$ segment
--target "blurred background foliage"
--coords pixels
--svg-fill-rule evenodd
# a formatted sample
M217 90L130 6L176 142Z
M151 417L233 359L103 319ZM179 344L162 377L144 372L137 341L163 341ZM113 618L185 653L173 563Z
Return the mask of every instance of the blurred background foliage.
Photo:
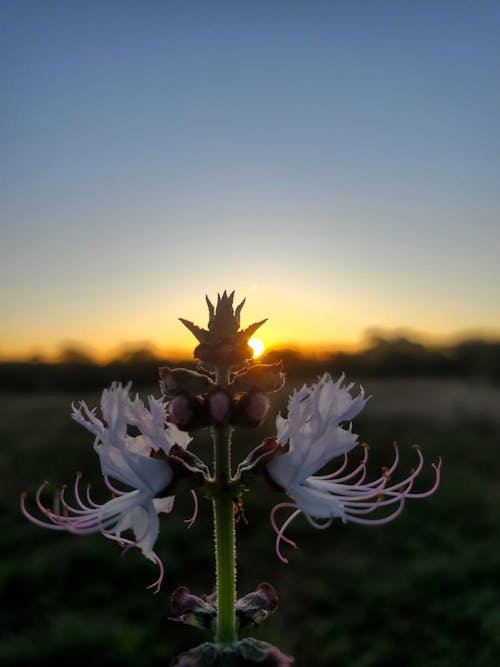
M368 343L361 349L353 352L340 351L317 355L305 354L293 348L273 348L258 360L264 363L283 358L289 379L297 380L309 376L315 376L327 370L337 374L340 370L352 376L384 377L401 377L430 376L486 379L500 382L500 341L472 338L446 345L427 345L415 338L403 336L386 336L375 331L369 335ZM150 385L157 374L158 365L194 367L194 360L165 359L159 356L155 349L146 345L128 349L106 363L95 362L90 351L76 343L62 348L56 362L49 362L38 356L26 361L0 361L0 391L31 392L97 389L114 380L125 381L133 379L136 386Z
M282 350L288 372L287 386L273 398L273 411L285 411L288 392L327 368L335 376L345 370L349 379L362 382L368 394L374 395L353 428L370 446L370 471L373 476L391 459L394 439L401 445L401 475L415 464L414 442L421 444L427 465L418 488L432 484L431 462L443 457L443 481L440 489L430 500L408 502L404 514L388 526L368 527L335 522L328 531L316 531L301 517L288 530L300 547L295 551L284 547L290 563L284 566L274 555L275 537L269 522L269 510L284 498L259 481L245 499L246 524L238 524L239 594L251 592L261 580L275 585L280 596L280 610L260 628L245 631L295 656L298 667L388 667L493 667L500 663L500 542L498 515L500 500L499 424L500 420L499 344L469 341L448 350L431 350L407 340L378 340L365 353L335 355L321 362ZM69 358L60 364L3 364L1 368L0 419L0 588L3 602L0 611L0 664L15 667L50 665L62 660L76 666L93 662L103 667L164 667L177 654L210 638L198 630L169 621L169 598L176 586L187 585L195 594L210 593L214 584L210 504L202 500L198 521L188 530L185 521L193 513L191 496L179 496L173 514L163 517L156 551L165 562L166 576L159 595L145 589L157 577L157 568L134 549L122 556L118 546L99 535L84 538L42 530L22 518L18 495L25 489L32 497L39 484L48 479L51 491L65 483L71 486L77 470L91 483L95 499L107 499L89 434L69 418L71 401L83 399L93 406L99 404L99 389L111 380L133 381L142 394L157 394L157 360L140 356L98 367L87 359ZM258 430L237 430L234 437L234 464L274 429L272 414ZM212 460L208 431L195 433L192 450L205 459ZM354 451L353 464L362 456Z

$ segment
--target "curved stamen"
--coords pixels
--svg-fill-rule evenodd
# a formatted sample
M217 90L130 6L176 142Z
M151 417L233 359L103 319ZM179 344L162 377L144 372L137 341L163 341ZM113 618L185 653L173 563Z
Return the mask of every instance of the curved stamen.
M382 468L382 474L377 478L371 482L367 483L366 486L374 486L378 484L384 478L389 482L392 475L396 469L399 463L399 449L396 442L392 444L395 450L395 455L392 463L389 468L385 467Z
M399 448L396 442L394 442L393 445L395 452L395 454L393 462L391 466L387 471L387 474L392 475L392 474L396 469L399 463Z
M96 508L100 507L101 505L97 503L91 498L90 494L91 484L89 483L86 488L86 496L90 506Z
M190 519L184 520L187 525L188 529L191 528L194 523L195 522L198 515L198 498L196 492L192 489L191 488L191 492L194 502L194 509L193 514ZM171 511L172 508L171 508L167 511Z
M403 496L400 500L400 503L397 509L391 514L383 518L379 519L365 519L354 516L349 512L346 512L349 520L355 523L366 525L382 525L388 523L393 520L403 512L405 499Z
M363 458L356 468L349 473L343 477L334 479L336 483L342 483L351 479L357 474L361 474L361 479L356 483L360 483L364 480L366 473L366 465L368 461L368 447L366 444L363 449L365 449ZM329 475L321 477L314 477L317 479L332 479ZM347 459L347 454L345 454L345 455Z
M348 457L347 453L344 453L343 458L344 456L344 460L340 467L336 470L331 473L325 475L317 476L316 477L316 478L321 479L333 479L342 473L346 468L348 464Z
M23 515L30 521L34 524L44 528L47 528L53 530L65 530L62 526L55 525L52 523L47 523L39 519L34 516L27 510L26 505L26 501L27 493L23 492L21 495L21 499L20 504Z
M432 464L437 474L436 482L430 491L424 492L425 496L419 493L411 494L407 493L410 489L414 481L421 471L423 467L424 461L423 456L419 447L415 446L417 450L419 458L419 462L416 469L412 470L409 476L403 480L386 488L384 492L387 495L394 495L399 496L401 493L400 488L406 484L409 484L409 488L405 489L405 497L412 498L420 498L425 497L436 490L439 483L440 473L435 464ZM441 461L440 459L439 469L441 465Z
M294 548L297 548L296 544L284 536L285 531L289 525L302 511L301 509L296 509L285 521L281 527L277 535L276 540L275 547L276 553L279 559L286 564L288 563L288 559L287 559L281 554L280 547L280 543L282 539L286 542L294 545Z
M388 499L385 492L373 503L368 503L362 502L359 507L356 506L356 502L354 501L343 503L349 515L355 515L368 514L383 506L387 506L399 502L408 497L408 492L412 489L414 479L411 479L406 488L401 489L398 493L392 492Z
M83 502L81 498L79 486L80 481L82 476L81 472L78 471L76 475L74 484L73 488L74 496L80 508L84 509L88 509L88 508Z
M334 482L340 484L350 480L357 475L360 475L360 479L352 484L360 484L364 479L366 475L366 466L363 460L355 469L348 474L343 477L334 480Z
M48 482L43 482L37 490L35 496L35 501L38 508L44 515L50 517L51 512L45 507L41 501L41 494L43 490L48 484Z
M120 490L113 485L110 481L109 477L107 475L103 475L104 479L106 485L110 491L118 496L124 495L128 492L122 491Z
M344 509L350 514L362 515L363 514L368 514L374 511L383 505L393 504L399 501L399 498L393 497L388 500L384 500L382 495L374 502L368 503L364 503L360 506L357 505L355 501L343 502Z
M410 498L424 498L428 497L434 493L437 489L439 487L442 463L442 459L440 457L437 466L434 462L432 465L435 471L435 481L433 485L429 490L424 492L418 493L405 494L405 497Z
M349 485L345 488L339 485L340 488L336 488L336 486L327 492L338 498L343 503L344 499L358 501L367 500L386 492L387 479L381 477L378 487L372 488L367 485L358 486L354 485Z
M124 547L123 555L128 552L133 547L141 548L137 541L121 537L107 531L102 531L102 534L107 538L118 543L120 546ZM164 576L164 565L160 558L153 552L151 554L147 554L148 559L152 560L160 569L160 574L157 580L156 580L151 584L147 586L147 590L156 587L156 590L153 591L155 594L159 592Z
M153 552L154 561L159 568L160 572L158 579L147 587L149 589L154 589L152 593L157 594L160 590L164 576L164 566L162 560Z
M333 522L334 517L329 517L331 518L326 519L324 523L320 523L314 519L313 518L313 517L304 512L305 513L303 513L308 522L315 528L321 530L323 530L330 527Z
M69 504L66 500L64 496L66 490L66 486L63 486L59 494L59 500L63 507L66 512L71 512L78 515L84 515L88 513L89 509L88 507L83 506L83 509L74 507ZM77 500L78 503L78 497Z
M280 530L276 522L275 518L276 512L283 508L296 508L296 504L288 502L284 502L278 504L271 510L270 517L271 524L275 532L278 534ZM294 548L298 548L297 547L296 543L285 536L282 536L282 539Z

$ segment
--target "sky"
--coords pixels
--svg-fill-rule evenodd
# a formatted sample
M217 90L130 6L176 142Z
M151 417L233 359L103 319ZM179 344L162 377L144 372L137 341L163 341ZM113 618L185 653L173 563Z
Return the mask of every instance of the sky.
M188 350L194 341L178 320L180 316L206 326L205 296L236 289L236 301L246 297L242 325L269 317L260 334L266 345L342 346L359 344L367 330L403 328L440 339L470 331L500 336L500 3L462 0L242 1L0 0L0 58L2 109L0 128L0 358L18 358L35 354L53 354L62 345L80 343L105 356L125 345L151 344L162 350Z

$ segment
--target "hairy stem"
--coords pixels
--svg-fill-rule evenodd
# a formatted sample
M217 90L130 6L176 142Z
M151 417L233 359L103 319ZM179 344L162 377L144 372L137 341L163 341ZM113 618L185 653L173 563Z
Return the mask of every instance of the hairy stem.
M232 491L229 483L231 479L231 436L232 428L228 427L213 427L212 432L214 447L214 462L215 492L213 500L215 539L217 607L216 642L227 643L236 641L235 615L236 585L236 561L235 524ZM229 379L229 373L223 369L217 369L217 383L223 386L227 386Z

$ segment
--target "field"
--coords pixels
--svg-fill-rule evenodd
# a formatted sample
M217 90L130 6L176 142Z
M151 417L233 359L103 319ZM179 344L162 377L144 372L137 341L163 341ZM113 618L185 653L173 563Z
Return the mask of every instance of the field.
M271 642L296 658L297 667L494 667L500 663L500 454L500 391L492 385L454 380L368 380L363 383L373 397L353 429L370 445L372 473L391 460L393 440L399 443L402 454L401 474L415 464L414 442L421 445L428 466L419 483L423 489L433 481L431 462L443 457L443 478L440 490L429 500L408 502L403 515L389 525L374 528L337 522L327 531L316 531L300 517L288 531L300 548L286 551L290 564L284 565L276 557L268 510L283 498L260 483L245 499L246 524L238 524L239 592L243 595L265 580L277 587L281 608L267 623L246 633ZM211 507L202 499L200 517L190 530L183 521L193 513L190 496L177 498L173 514L163 519L157 551L166 564L166 578L158 596L145 589L157 576L156 567L133 549L121 558L119 547L101 536L79 537L42 530L22 518L18 497L24 489L32 495L41 481L48 480L52 487L72 482L77 469L92 483L96 498L107 496L99 480L97 457L91 447L91 436L69 418L71 400L83 398L95 406L98 394L15 394L6 392L0 395L1 544L0 581L3 602L0 614L0 664L10 667L38 667L65 661L74 666L94 664L104 667L165 667L175 655L210 638L198 630L169 621L169 598L176 586L187 585L195 593L211 592L213 584ZM260 429L235 433L234 455L235 463L274 428L270 418ZM207 459L208 434L200 432L192 450ZM274 407L282 410L288 393L284 390Z

